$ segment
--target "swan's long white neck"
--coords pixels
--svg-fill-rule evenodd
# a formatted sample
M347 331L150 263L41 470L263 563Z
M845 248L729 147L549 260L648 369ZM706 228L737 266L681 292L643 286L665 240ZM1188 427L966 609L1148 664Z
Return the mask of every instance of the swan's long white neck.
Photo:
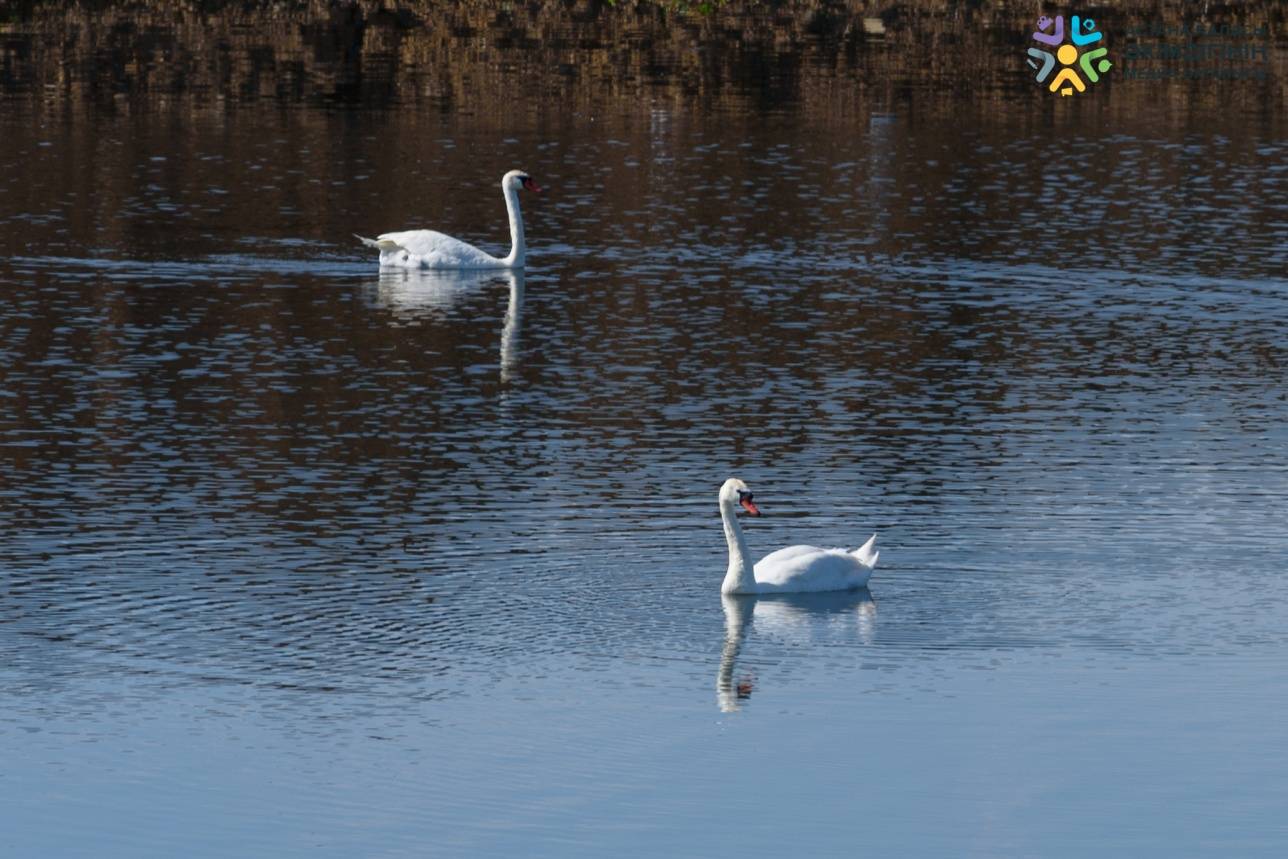
M510 182L503 180L502 185L506 203L509 221L512 243L511 252L502 261L506 267L522 267L525 261L526 249L523 221L518 198L518 189Z
M726 499L722 497L719 501L723 525L729 552L729 567L721 588L722 594L755 592L755 578L745 539L737 519L735 503L732 499Z

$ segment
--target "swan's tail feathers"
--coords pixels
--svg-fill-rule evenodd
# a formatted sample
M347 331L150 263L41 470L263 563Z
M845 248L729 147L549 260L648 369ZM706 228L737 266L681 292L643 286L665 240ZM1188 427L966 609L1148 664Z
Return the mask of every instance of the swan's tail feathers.
M866 566L870 567L875 567L880 554L874 548L877 535L873 534L865 544L851 553L862 563Z
M401 245L394 241L387 239L377 240L364 237L354 234L354 237L358 239L365 245L383 252L400 250L404 249Z

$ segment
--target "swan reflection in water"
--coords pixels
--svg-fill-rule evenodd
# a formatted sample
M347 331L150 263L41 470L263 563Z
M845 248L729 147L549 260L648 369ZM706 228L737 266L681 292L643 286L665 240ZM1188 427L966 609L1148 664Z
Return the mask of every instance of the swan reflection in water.
M507 276L509 281L509 299L501 338L500 361L500 377L502 384L511 381L520 362L519 338L522 322L522 307L524 296L524 274L522 270L508 272Z
M461 271L445 270L382 268L374 288L374 304L388 310L400 324L416 323L429 318L441 318L449 315L458 302L494 284L505 283L509 285L509 298L501 336L500 359L501 379L504 383L513 377L519 365L519 339L526 278L522 269L499 271L495 270Z
M805 645L823 642L871 644L875 636L876 605L867 588L852 591L771 595L721 595L725 620L725 639L716 680L717 703L722 712L732 712L740 709L742 701L749 699L754 690L754 677L744 672L740 677L736 671L736 662L749 630L754 628L758 637L792 645Z

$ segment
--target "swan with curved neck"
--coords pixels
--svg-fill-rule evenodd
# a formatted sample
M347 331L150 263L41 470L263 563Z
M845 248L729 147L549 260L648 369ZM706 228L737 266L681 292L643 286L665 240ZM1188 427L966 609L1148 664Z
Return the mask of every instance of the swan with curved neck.
M880 554L874 550L876 534L857 550L827 549L804 545L791 546L769 554L753 566L750 561L747 545L738 520L739 506L753 517L761 514L746 483L731 477L720 489L719 503L729 554L729 567L721 588L723 594L793 593L849 590L865 587Z
M381 234L375 240L354 235L365 245L380 251L380 266L385 267L443 269L520 269L525 265L526 248L523 222L518 197L519 189L525 189L539 194L542 190L525 171L511 170L502 177L501 185L507 208L511 237L511 251L505 258L494 257L467 243L441 233L429 230L416 230Z

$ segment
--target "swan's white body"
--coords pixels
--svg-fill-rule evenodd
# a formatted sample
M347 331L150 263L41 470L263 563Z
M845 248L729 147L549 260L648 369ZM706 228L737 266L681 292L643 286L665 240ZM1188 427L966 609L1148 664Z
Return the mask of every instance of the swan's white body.
M503 177L501 184L506 203L511 235L511 251L506 257L495 257L465 242L439 232L428 230L414 230L381 234L375 240L356 235L364 244L380 251L379 263L383 267L427 269L508 269L521 268L525 265L526 249L523 220L518 198L518 189L525 187L540 191L523 170L512 170Z
M795 593L850 590L865 587L880 554L874 550L876 534L857 550L827 549L804 545L791 546L769 554L752 567L745 539L737 518L737 507L740 503L755 515L760 515L751 500L751 495L743 481L732 478L722 486L720 493L720 509L729 552L729 567L721 588L724 594L750 594Z

